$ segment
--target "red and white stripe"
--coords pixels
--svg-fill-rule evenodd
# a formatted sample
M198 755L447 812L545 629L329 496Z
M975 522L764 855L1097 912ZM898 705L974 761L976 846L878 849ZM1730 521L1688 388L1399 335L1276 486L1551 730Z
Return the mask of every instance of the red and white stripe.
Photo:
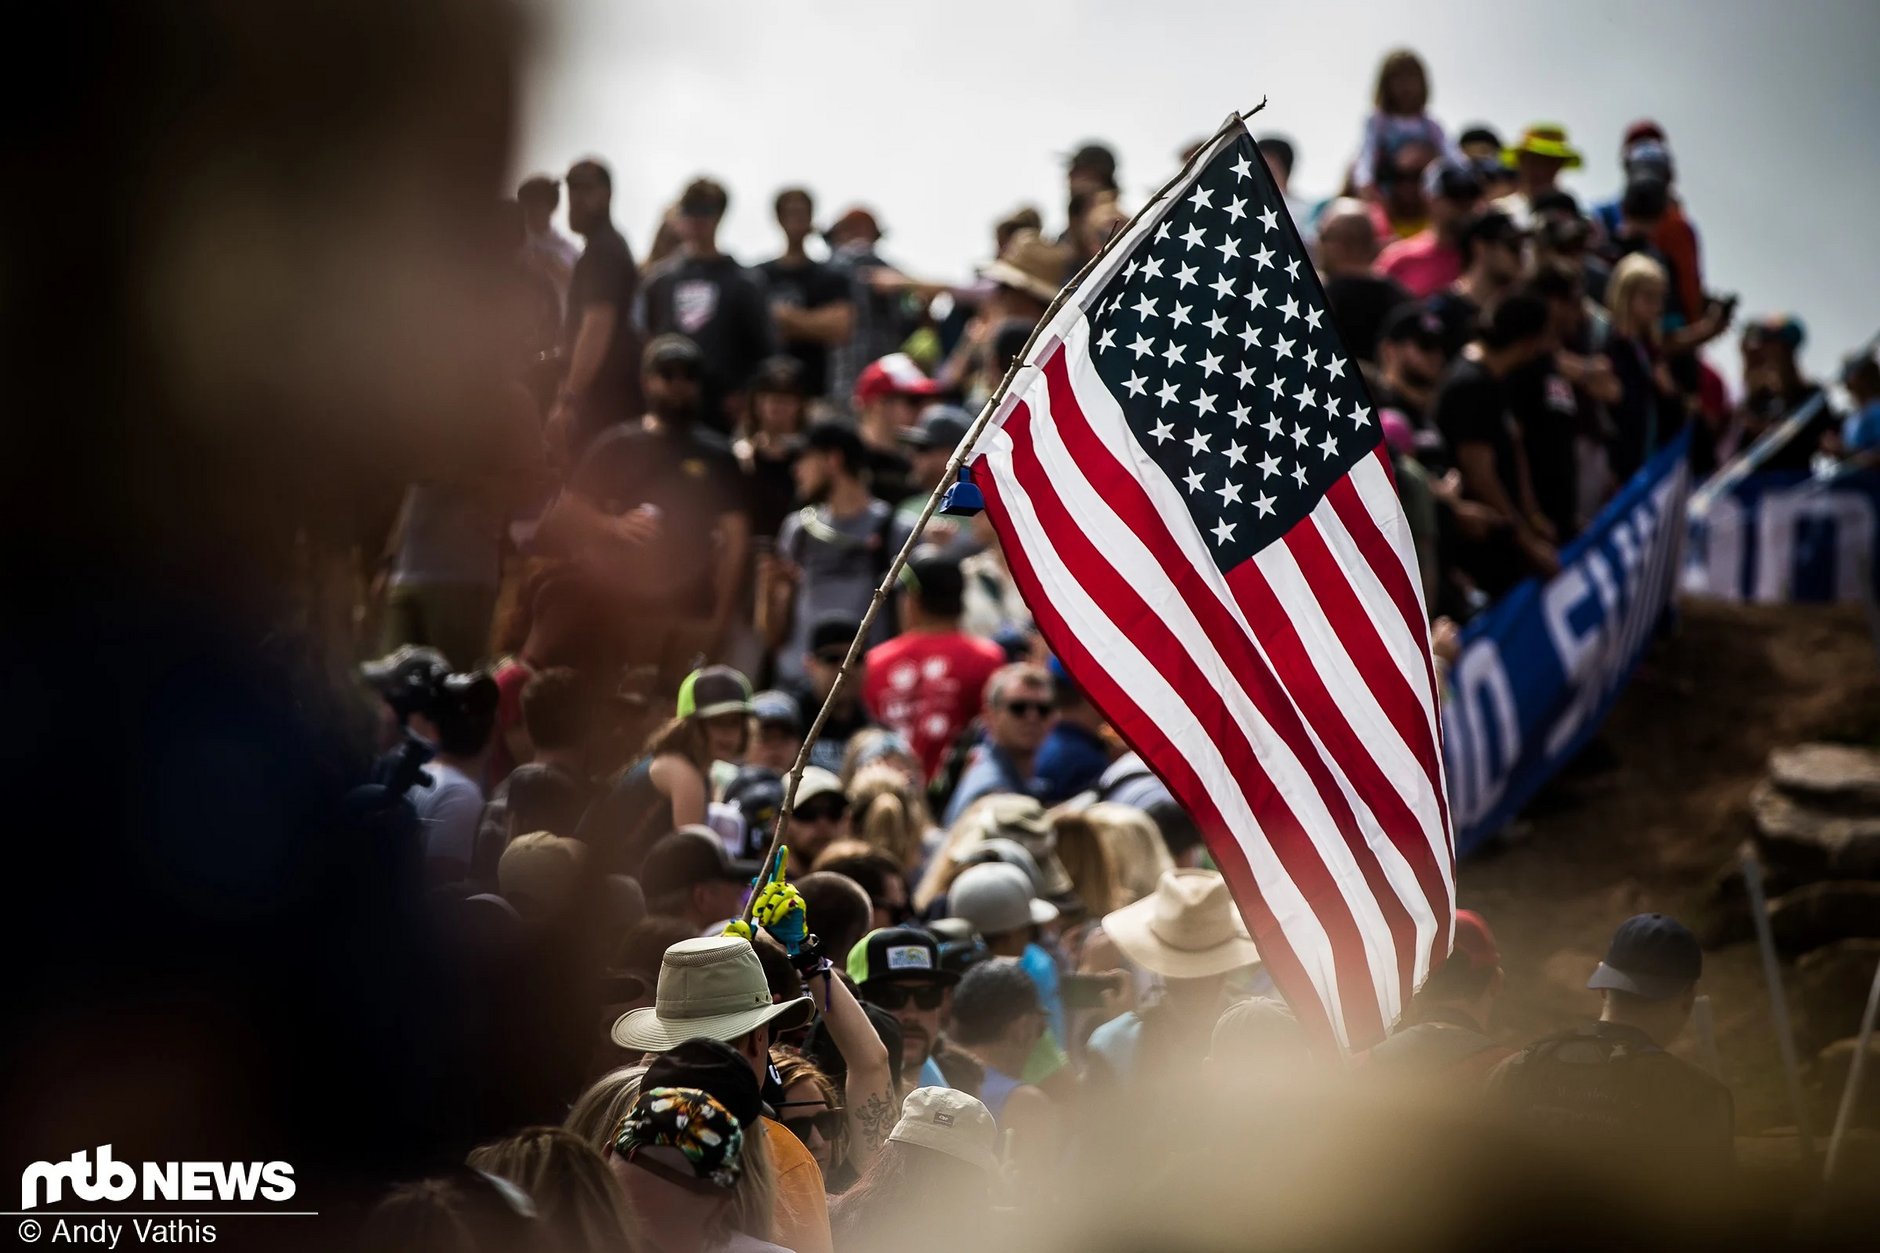
M1017 584L1061 663L1200 825L1280 991L1306 1026L1346 1051L1362 1050L1384 1038L1416 988L1448 952L1454 911L1454 862L1446 805L1435 685L1414 552L1381 448L1338 483L1303 522L1224 576L1175 488L1136 440L1089 358L1089 322L1067 306L974 450L973 468Z

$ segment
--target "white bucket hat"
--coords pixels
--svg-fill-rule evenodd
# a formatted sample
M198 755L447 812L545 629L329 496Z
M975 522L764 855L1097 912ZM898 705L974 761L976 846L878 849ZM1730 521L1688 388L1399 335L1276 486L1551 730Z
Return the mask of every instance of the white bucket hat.
M998 1134L997 1126L987 1107L976 1098L953 1089L938 1087L921 1087L905 1097L902 1115L888 1137L892 1141L912 1144L943 1153L996 1175L998 1169L994 1149Z
M768 1022L781 1031L805 1025L813 1014L813 1001L808 995L774 1005L758 958L749 941L733 936L713 936L680 941L667 949L662 959L654 1007L632 1010L615 1021L610 1038L622 1049L662 1053L691 1038L704 1037L727 1042L736 1040Z
M1190 979L1222 974L1258 963L1259 955L1221 875L1211 870L1174 869L1163 872L1152 895L1105 916L1101 927L1129 959L1144 968L1169 978Z

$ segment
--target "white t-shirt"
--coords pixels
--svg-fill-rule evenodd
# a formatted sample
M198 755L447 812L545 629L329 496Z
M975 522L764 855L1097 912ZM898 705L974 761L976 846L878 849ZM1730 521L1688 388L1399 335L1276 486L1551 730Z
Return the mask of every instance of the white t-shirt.
M431 778L431 785L414 788L410 794L421 825L424 853L427 860L457 860L467 867L471 861L483 802L482 790L473 779L453 766L434 759L423 768Z

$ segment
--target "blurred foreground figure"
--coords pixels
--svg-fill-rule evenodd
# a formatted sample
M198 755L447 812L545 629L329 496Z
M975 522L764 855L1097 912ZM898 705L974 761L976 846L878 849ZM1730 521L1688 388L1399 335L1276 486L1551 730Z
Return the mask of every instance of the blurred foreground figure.
M223 1222L218 1247L331 1248L390 1182L417 1178L525 1113L560 1118L555 992L530 1011L548 1015L521 1045L468 1029L420 909L421 856L408 804L384 788L362 790L371 758L365 702L346 710L360 553L377 553L401 488L444 463L470 474L501 446L514 409L502 305L507 279L487 241L507 151L519 21L505 4L179 3L47 13L33 59L66 90L65 103L13 80L7 167L23 185L67 189L69 204L47 220L13 197L0 276L12 438L2 491L8 585L20 591L4 627L5 775L22 892L0 924L14 964L1 1072L7 1161L20 1165L110 1143L118 1161L287 1161L295 1167L295 1205L323 1217Z

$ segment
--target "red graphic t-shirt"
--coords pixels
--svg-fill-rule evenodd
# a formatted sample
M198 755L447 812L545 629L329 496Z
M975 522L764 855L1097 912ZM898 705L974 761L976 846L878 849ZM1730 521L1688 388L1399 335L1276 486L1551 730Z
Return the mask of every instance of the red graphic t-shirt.
M935 634L913 633L896 637L868 651L862 695L869 712L879 723L903 735L910 743L930 778L940 765L949 745L980 711L986 682L1006 661L1004 651L990 640L960 633Z

